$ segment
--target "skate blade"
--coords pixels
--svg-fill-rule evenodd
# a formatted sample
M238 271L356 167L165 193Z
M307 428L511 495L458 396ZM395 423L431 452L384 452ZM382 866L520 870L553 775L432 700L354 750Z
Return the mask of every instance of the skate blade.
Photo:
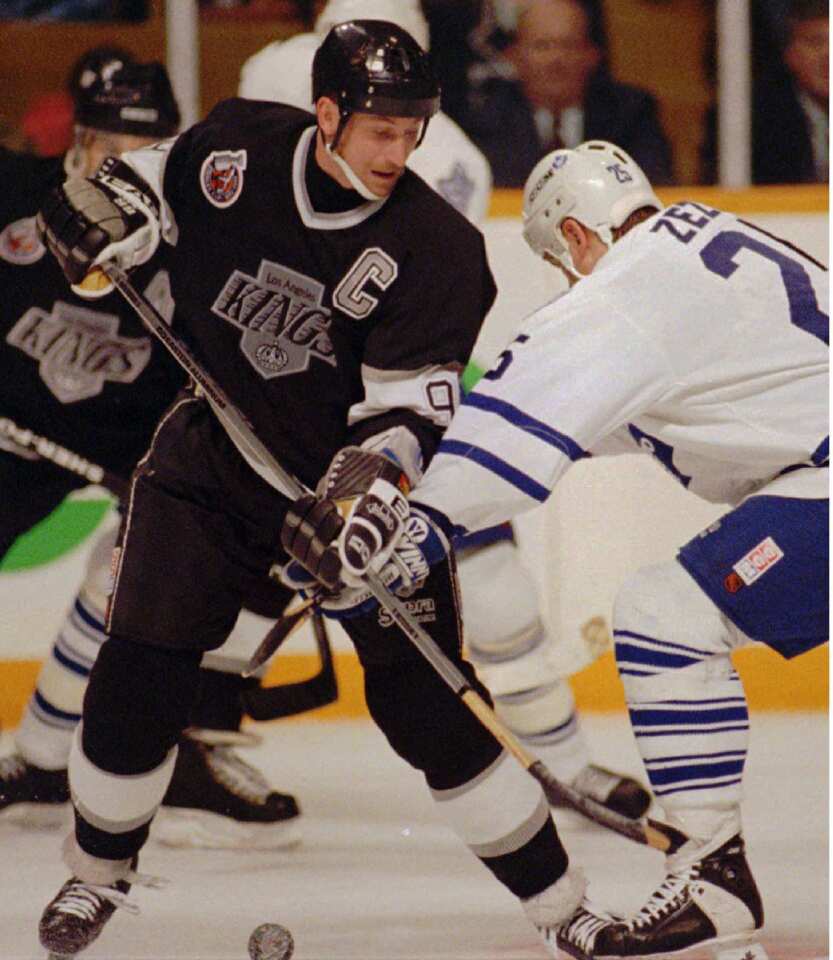
M255 823L239 821L211 812L187 808L161 807L155 817L151 830L151 838L161 845L176 848L259 850L291 849L300 845L302 839L296 818L274 823Z
M769 960L767 953L756 937L747 935L739 937L731 937L711 945L713 960Z
M20 802L0 810L0 824L8 823L19 827L36 830L48 830L61 828L71 824L70 803L38 803Z

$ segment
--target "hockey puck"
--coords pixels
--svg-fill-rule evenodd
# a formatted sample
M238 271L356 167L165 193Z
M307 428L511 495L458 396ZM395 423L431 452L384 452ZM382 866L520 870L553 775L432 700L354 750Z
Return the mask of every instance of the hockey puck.
M250 960L289 960L294 951L294 940L289 930L278 923L263 923L253 930L248 940L248 949Z

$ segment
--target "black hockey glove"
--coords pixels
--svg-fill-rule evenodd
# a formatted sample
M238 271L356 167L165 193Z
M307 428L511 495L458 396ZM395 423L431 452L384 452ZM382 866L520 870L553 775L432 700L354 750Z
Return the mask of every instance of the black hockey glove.
M337 589L340 585L341 562L339 558L336 542L344 522L334 501L309 494L296 499L288 510L281 529L281 544L288 554L319 583L330 589ZM295 565L290 563L282 578L286 584L299 589L309 589L313 584L306 582L300 572L292 569Z
M336 454L318 486L319 495L337 501L347 517L346 526L339 539L339 557L343 567L339 578L346 584L356 587L373 560L376 569L383 565L402 529L402 524L409 514L406 496L410 486L407 476L399 465L388 457L356 446L350 446L342 449Z
M108 157L92 178L71 178L52 190L37 217L37 224L45 243L56 258L70 283L79 286L95 264L114 260L122 269L127 270L148 260L156 250L160 239L159 205L149 185L127 164L116 158ZM93 296L108 292L107 288L98 291L81 288L75 291L83 295Z

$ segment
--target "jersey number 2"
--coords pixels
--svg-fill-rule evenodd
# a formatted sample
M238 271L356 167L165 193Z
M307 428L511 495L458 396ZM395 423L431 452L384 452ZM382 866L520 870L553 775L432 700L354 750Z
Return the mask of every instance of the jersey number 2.
M748 249L778 265L787 295L791 323L827 344L829 340L829 317L820 308L807 271L798 260L759 240L739 231L727 230L720 233L709 242L699 254L708 270L726 279L730 278L740 265L733 259L740 249Z

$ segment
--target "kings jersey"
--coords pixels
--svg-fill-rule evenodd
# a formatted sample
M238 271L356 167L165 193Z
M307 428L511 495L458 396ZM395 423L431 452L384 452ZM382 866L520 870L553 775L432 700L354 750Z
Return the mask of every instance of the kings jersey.
M496 293L481 234L415 174L406 171L387 200L366 202L356 193L354 206L337 212L317 210L308 186L314 161L316 131L309 114L284 105L232 99L219 105L204 121L172 141L123 156L163 199L163 234L171 247L172 292L177 305L176 327L205 368L252 423L257 434L284 467L312 486L339 448L398 423L412 432L429 458L459 401L459 377Z
M0 315L0 417L57 443L125 478L148 446L156 421L186 378L147 332L129 306L116 291L94 301L76 297L54 258L48 254L37 233L34 216L49 187L63 178L62 163L0 150L0 169L8 188L0 205L0 283L3 293ZM133 274L137 287L168 314L171 308L168 277L160 256Z

